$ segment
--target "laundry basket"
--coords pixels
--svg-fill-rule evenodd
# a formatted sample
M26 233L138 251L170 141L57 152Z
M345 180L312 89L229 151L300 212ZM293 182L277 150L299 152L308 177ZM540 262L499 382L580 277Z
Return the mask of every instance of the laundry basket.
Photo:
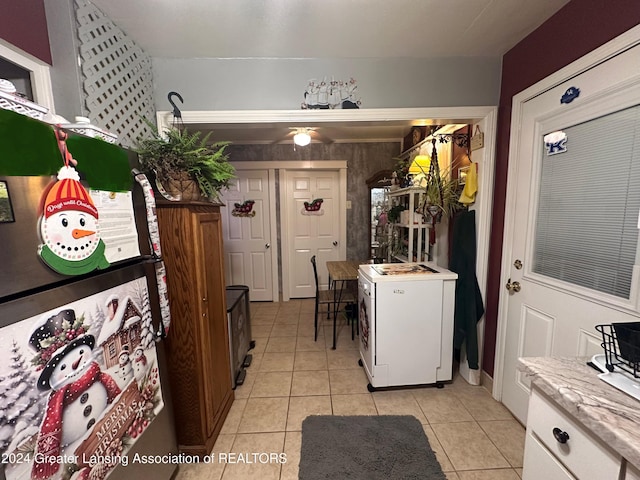
M252 356L247 352L255 347L255 342L251 338L249 287L242 285L233 285L226 288L226 297L228 324L231 374L232 384L233 388L243 383L246 375L246 368L251 364Z

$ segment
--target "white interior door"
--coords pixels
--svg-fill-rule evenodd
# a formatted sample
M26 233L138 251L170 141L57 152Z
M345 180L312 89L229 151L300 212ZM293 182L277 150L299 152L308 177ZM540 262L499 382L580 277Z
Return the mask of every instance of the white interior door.
M327 288L328 276L325 261L341 259L344 249L340 244L340 197L340 183L339 172L335 170L316 171L311 169L301 171L287 171L286 188L286 211L289 234L289 251L282 254L288 256L289 274L289 298L307 298L315 296L315 287L312 267L310 261L311 256L316 255L320 287ZM321 204L316 211L311 207L305 208L305 202L310 206L315 200L317 204L321 199Z
M640 203L640 47L635 47L523 103L520 109L519 124L515 105L507 202L516 202L506 221L502 280L510 290L502 289L501 313L506 315L502 385L502 402L525 424L530 386L528 379L517 370L518 358L534 356L587 356L603 352L595 325L604 323L637 321L639 316L638 234ZM569 103L561 103L561 97L572 87L579 89L579 96ZM564 132L567 140L556 143L544 137L553 132Z
M271 210L269 186L269 170L237 170L235 184L226 191L221 199L226 206L221 208L223 216L223 238L225 265L225 276L227 285L247 285L250 289L250 300L255 301L274 301L272 266L272 257L274 249L272 245L270 214Z

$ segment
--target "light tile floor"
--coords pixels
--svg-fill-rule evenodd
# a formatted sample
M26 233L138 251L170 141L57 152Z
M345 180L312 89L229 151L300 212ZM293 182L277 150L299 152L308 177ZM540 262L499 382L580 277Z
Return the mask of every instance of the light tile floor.
M257 453L286 453L286 463L275 462L259 463L221 462L181 465L175 480L297 479L301 442L301 423L306 416L317 414L352 415L412 414L420 420L436 456L449 480L518 480L521 476L525 431L502 404L495 401L483 387L471 386L458 376L442 389L426 388L368 393L366 375L358 364L358 341L351 341L351 331L343 319L339 326L337 349L331 350L332 333L331 324L323 322L317 343L313 338L314 300L307 299L276 303L251 303L252 336L256 343L252 365L248 368L245 382L235 390L235 400L213 450L217 460L220 453L252 454Z

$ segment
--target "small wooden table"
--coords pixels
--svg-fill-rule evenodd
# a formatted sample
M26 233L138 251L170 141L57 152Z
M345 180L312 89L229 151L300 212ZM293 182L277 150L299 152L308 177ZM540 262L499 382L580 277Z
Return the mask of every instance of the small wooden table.
M336 349L336 325L338 312L340 303L344 302L343 298L350 282L358 281L358 272L359 266L362 262L350 260L342 261L327 261L326 264L328 272L330 285L334 292L333 315L333 344L332 349Z

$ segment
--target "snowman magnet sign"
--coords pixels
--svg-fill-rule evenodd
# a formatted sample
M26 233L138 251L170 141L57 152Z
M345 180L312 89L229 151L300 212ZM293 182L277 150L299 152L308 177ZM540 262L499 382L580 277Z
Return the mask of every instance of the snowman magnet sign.
M66 275L81 275L97 269L107 268L109 264L105 257L105 246L100 236L98 221L98 211L88 192L80 182L80 177L72 164L76 163L66 148L66 134L60 130L55 130L59 145L65 164L58 172L57 180L44 195L43 212L40 221L40 232L43 243L39 246L38 253L44 262L56 272Z

